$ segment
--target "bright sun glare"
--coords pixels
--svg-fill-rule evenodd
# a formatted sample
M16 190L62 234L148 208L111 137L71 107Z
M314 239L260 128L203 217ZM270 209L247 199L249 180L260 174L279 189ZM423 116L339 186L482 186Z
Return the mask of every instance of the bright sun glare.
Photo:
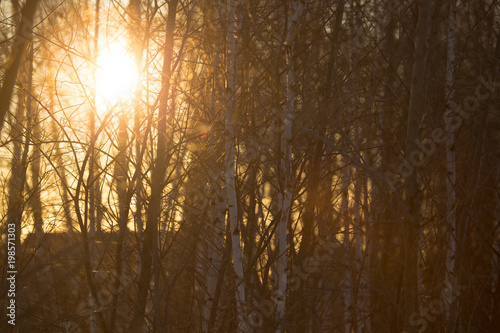
M96 84L97 93L109 103L114 104L124 97L130 97L138 82L138 75L135 63L129 55L124 47L118 43L114 43L105 47L98 57L97 61Z

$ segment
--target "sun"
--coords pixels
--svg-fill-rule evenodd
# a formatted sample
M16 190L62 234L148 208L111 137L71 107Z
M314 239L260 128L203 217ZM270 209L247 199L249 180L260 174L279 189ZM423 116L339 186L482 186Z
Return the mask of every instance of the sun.
M96 86L97 94L109 103L113 104L124 98L131 98L138 83L138 74L135 62L128 54L125 48L120 43L113 43L105 47L100 53L97 59L96 82Z

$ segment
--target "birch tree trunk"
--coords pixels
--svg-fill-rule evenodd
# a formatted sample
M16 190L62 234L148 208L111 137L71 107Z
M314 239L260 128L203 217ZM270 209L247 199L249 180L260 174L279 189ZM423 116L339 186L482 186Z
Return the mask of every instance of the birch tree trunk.
M43 236L43 228L42 209L40 189L40 157L41 157L39 144L40 136L40 131L39 116L32 98L34 92L33 87L33 69L34 55L33 44L31 43L28 49L27 57L28 65L28 91L26 108L29 118L32 122L33 149L31 168L32 194L30 199L33 213L35 238L35 245L38 250ZM39 257L43 251L37 251L36 253Z
M207 275L207 293L203 311L203 332L211 332L216 324L218 316L218 303L217 288L222 282L224 275L222 270L223 266L224 238L225 226L224 227L225 217L225 208L228 206L224 195L220 189L216 192L215 199L215 203L211 210L209 215L212 223L210 224L212 239L209 241L207 255L208 262Z
M244 332L248 332L249 328L246 322L244 306L246 302L245 295L245 285L243 267L243 259L240 238L240 232L241 228L238 219L238 204L236 190L235 159L235 138L234 125L235 121L233 118L236 112L237 102L237 72L236 65L237 47L235 37L235 26L236 22L235 9L235 5L233 0L227 0L227 31L226 40L227 44L226 67L226 99L225 128L225 179L226 193L229 213L228 220L230 225L234 270L236 277L236 302L238 318L238 330Z
M118 154L115 159L115 163L114 178L116 182L116 190L118 198L118 225L119 231L117 245L115 256L116 266L115 279L112 292L113 294L112 306L110 318L110 329L115 330L116 317L121 304L119 302L121 283L123 278L124 262L125 260L123 250L126 243L126 234L128 221L129 203L127 199L127 180L128 166L127 147L128 143L127 126L127 114L121 114L119 119L118 140Z
M38 146L40 138L40 126L38 113L35 110L34 115L33 126L33 136L36 143L33 149L31 169L31 179L33 186L32 190L33 192L31 200L31 204L33 212L35 236L35 240L36 248L38 249L42 242L43 234L44 233L43 228L44 223L43 222L42 211L41 194L40 183L41 179L40 172L40 161L41 157L40 152L40 147ZM40 250L40 254L42 253Z
M134 129L133 129L135 140L136 171L138 169L138 177L135 184L135 201L134 224L138 239L142 240L143 224L143 216L142 212L144 199L142 164L142 158L140 158L143 142L141 142L141 124L143 117L140 105L141 105L142 87L139 85L136 89L134 96ZM142 55L144 50L141 33L142 29L141 24L142 13L140 0L131 0L128 7L131 23L129 33L134 44L139 44L140 42L141 47L138 47L134 55L137 68L141 68ZM137 262L138 266L137 271L140 275L141 267L141 258L140 254L141 250L140 242L139 241L137 255ZM149 30L144 33L148 34Z
M292 186L291 182L292 170L292 151L291 147L292 133L292 126L294 114L294 101L295 97L294 88L295 73L294 66L294 42L297 23L301 16L304 8L304 3L300 1L292 1L292 14L287 19L287 31L285 43L286 61L286 97L285 106L283 110L283 130L281 135L280 188L280 197L279 222L277 230L278 246L278 253L277 274L278 284L276 320L277 320L277 332L283 332L285 325L286 293L287 285L287 279L286 272L288 264L287 252L288 248L287 233L289 220L291 211L292 195Z
M95 259L95 254L96 212L95 208L96 196L96 165L95 142L96 142L95 127L96 97L96 93L94 90L92 98L92 104L89 113L89 121L90 143L89 147L90 151L88 185L88 200L85 205L86 210L88 206L89 228L89 257L91 268L93 272L97 271L97 265ZM100 9L100 1L96 0L95 10L96 20L94 30L94 63L97 64L98 52L99 17ZM97 302L92 293L89 293L89 303L91 310L89 326L90 333L96 333L97 329L95 309ZM94 74L97 70L97 66L95 66Z
M350 267L351 271L349 284L351 288L352 298L351 312L352 326L357 332L361 332L364 327L364 317L358 314L358 310L364 303L364 276L362 264L363 256L363 242L361 220L361 186L362 184L360 179L361 175L357 167L351 166L350 173L354 188L353 207L353 230L354 234L353 245L354 249L351 253ZM358 54L360 45L358 43L360 38L361 28L358 23L359 12L354 5L354 1L350 0L350 15L349 19L350 37L350 64L352 76L351 93L355 92L359 83L358 72ZM359 113L359 98L356 96L349 95L349 99L355 101L352 112L355 119L353 133L353 143L356 154L361 155L360 150L359 119L361 116Z
M209 216L211 222L208 232L209 241L207 245L207 254L208 262L206 282L206 297L203 310L202 328L203 332L210 332L213 328L214 322L217 315L217 310L218 300L216 296L218 281L224 278L220 273L223 263L224 239L225 225L225 209L227 205L225 196L216 176L220 165L214 162L213 166L209 163L209 168L213 168L210 174L215 177L209 179L209 191L215 194L215 201L210 209ZM215 69L213 74L211 90L211 97L210 104L211 118L215 121L217 115L216 108L216 100L219 94L219 89L217 89L218 73ZM214 68L219 68L220 61L219 52L220 44L217 38L215 47L214 58L215 63ZM220 145L217 146L212 135L210 138L210 146L214 147L213 152L214 161L218 155ZM212 312L214 317L212 321Z
M352 299L351 295L352 289L352 273L351 269L352 264L350 242L350 223L349 200L349 168L348 161L344 158L342 158L343 166L341 178L342 180L342 186L341 203L340 203L344 232L344 236L343 243L346 256L345 259L345 272L343 288L344 292L344 329L345 333L350 333L352 322Z

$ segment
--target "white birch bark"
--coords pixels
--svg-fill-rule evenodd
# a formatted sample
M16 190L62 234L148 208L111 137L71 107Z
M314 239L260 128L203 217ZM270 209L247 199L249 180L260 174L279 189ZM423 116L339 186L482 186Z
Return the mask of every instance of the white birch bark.
M455 0L452 0L450 4L447 56L446 79L445 93L446 95L446 112L448 115L445 120L446 130L446 151L447 191L447 218L448 228L447 241L445 291L446 316L447 322L449 322L451 313L450 309L451 307L455 274L456 232L456 216L455 212L456 196L455 186L456 182L456 172L455 149L454 150L455 140L453 126L453 112L452 107L454 96L454 68L455 64L456 4Z
M361 187L362 183L357 173L358 169L353 167L352 169L352 178L354 182L354 194L353 207L354 219L353 223L355 232L354 239L354 251L355 251L352 269L357 273L351 275L351 284L353 293L356 297L353 303L354 312L353 313L353 320L356 324L356 331L360 333L364 331L364 320L365 316L364 311L364 302L366 278L363 265L363 232L361 222ZM359 138L358 128L355 128L355 142L358 143L358 136ZM358 287L353 287L358 284Z
M227 203L222 192L225 189L218 189L219 184L215 176L218 164L211 173L214 179L209 179L210 183L210 191L216 192L215 204L210 211L210 219L212 223L209 225L208 236L209 241L207 245L207 255L208 263L206 283L206 292L203 310L202 331L208 333L211 313L215 298L217 283L222 263L224 240L224 233L225 209ZM217 80L218 78L217 71L214 71L213 77L211 101L210 108L212 113L211 115L214 120L216 116L215 108ZM216 42L216 51L214 55L215 61L214 69L219 67L219 59L218 52L220 43ZM210 146L215 147L214 137L210 137Z
M224 234L225 208L228 204L223 196L223 193L217 192L215 206L211 209L210 216L211 222L209 234L211 238L207 245L207 257L208 261L206 287L206 298L203 310L203 323L202 321L203 332L208 332L212 309L216 304L214 303L216 295L217 283L221 276L219 276L221 269L223 259L224 243ZM217 323L217 312L214 319Z
M362 183L363 189L364 217L366 222L365 225L365 231L364 244L365 246L362 259L362 264L363 270L361 278L361 283L363 287L363 303L360 311L363 319L362 332L369 333L371 332L371 317L370 313L371 309L370 284L370 279L371 255L373 248L373 242L371 239L370 229L373 224L373 215L369 210L370 204L373 202L370 197L369 190L371 187L371 183L367 177L364 177Z
M95 149L95 116L96 104L95 100L96 96L94 91L93 96L93 104L89 112L90 142L90 146L89 177L88 182L90 187L89 192L89 232L89 242L90 262L93 273L97 271L97 264L95 261L95 254L96 250L95 245L96 220L95 207L96 188L95 183L95 162L96 158ZM89 292L89 303L91 311L90 317L89 328L90 333L97 333L97 324L95 308L97 304L97 300L93 296L91 292ZM95 9L96 21L94 33L94 61L97 62L98 52L99 15L100 0L96 1Z
M281 159L280 163L281 173L281 183L280 218L277 231L278 243L278 252L277 275L278 282L277 305L277 321L278 327L277 332L282 332L286 305L286 298L287 278L286 274L287 266L287 250L288 246L287 237L287 227L290 214L292 199L291 177L292 173L292 152L291 148L292 130L292 125L294 113L294 100L295 96L293 88L294 82L293 42L295 37L295 32L297 23L302 14L304 7L304 3L299 1L294 1L292 8L293 15L288 18L287 27L287 33L285 43L287 73L286 80L286 101L283 113L284 119L281 140Z
M245 288L243 268L243 261L242 250L240 240L240 227L238 221L238 212L236 192L235 159L235 137L233 116L236 110L237 92L237 82L236 61L237 49L235 37L235 5L233 0L227 0L227 45L226 68L227 81L226 92L226 100L227 104L225 118L225 173L226 191L229 215L228 218L230 224L234 270L236 277L236 302L238 317L238 331L246 332L249 331L245 321L245 313L244 308L246 300L245 297Z
M349 284L351 288L351 296L353 298L350 311L346 307L346 314L350 314L352 322L349 326L346 321L346 333L348 328L356 322L356 331L361 333L364 329L364 316L359 313L359 319L357 309L360 309L364 303L364 288L363 286L365 282L362 265L363 255L363 242L361 220L361 182L358 175L358 170L355 166L350 168L354 189L353 211L354 217L353 223L354 237L354 250L353 255L350 261L350 267L348 267L351 271ZM358 41L360 37L361 29L356 19L358 16L358 12L354 5L354 1L350 0L350 6L351 14L349 17L349 27L351 31L350 45L351 61L352 83L353 92L358 83L357 56L359 46ZM360 154L359 126L358 116L354 123L354 149ZM358 109L358 97L354 96L355 103L353 113ZM348 251L350 244L346 244Z
M141 111L140 104L143 91L142 87L140 85L135 89L134 100L134 128L133 128L135 139L135 156L138 158L141 154L141 150L143 142L141 142L141 126L143 115ZM128 7L131 23L129 32L131 40L135 43L140 41L139 31L144 31L141 25L141 21L142 13L140 0L130 0ZM134 221L135 229L138 239L142 239L143 227L143 219L142 208L144 205L143 200L144 191L142 181L140 180L135 183L135 204ZM142 263L140 254L143 249L139 241L138 243L138 250L136 254L137 260L137 274L140 275ZM143 49L142 47L137 49L134 55L137 68L141 68ZM140 175L142 172L142 159L136 165ZM148 63L149 54L146 51L146 63Z
M350 226L349 219L350 221L349 205L348 201L349 197L348 193L349 189L349 168L347 164L347 160L343 157L344 166L342 172L342 183L341 212L343 216L344 226L344 238L343 243L346 255L345 262L344 291L344 318L345 332L347 333L351 332L352 312L351 314L352 306L351 291L352 283L351 261L350 248Z

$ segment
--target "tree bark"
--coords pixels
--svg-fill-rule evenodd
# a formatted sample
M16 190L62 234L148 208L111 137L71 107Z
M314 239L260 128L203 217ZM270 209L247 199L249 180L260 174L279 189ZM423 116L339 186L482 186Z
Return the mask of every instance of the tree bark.
M228 216L228 221L230 225L234 270L236 277L236 303L238 318L238 330L244 332L248 332L249 328L247 323L244 309L246 302L242 251L240 241L240 234L241 228L238 218L238 203L236 189L235 160L235 134L234 127L237 104L237 71L236 66L237 46L235 38L236 34L235 27L236 21L234 0L227 0L227 33L226 40L227 44L226 67L226 99L225 128L225 179L226 193L229 213Z
M21 21L15 35L14 42L3 81L2 87L0 89L0 132L2 128L9 108L12 94L21 60L25 52L26 48L32 37L34 15L35 15L37 5L40 0L27 0L23 8L22 13Z
M166 36L164 48L164 55L162 79L160 103L159 110L157 145L157 155L155 163L152 169L151 190L150 204L147 213L146 225L144 233L142 255L141 261L142 267L138 285L138 295L133 318L129 327L129 332L141 332L144 322L146 301L147 301L151 278L154 270L158 269L158 267L152 267L153 261L153 257L157 255L158 229L161 212L161 202L164 185L164 181L167 164L167 119L168 103L170 96L170 91L171 71L173 51L173 37L175 26L175 22L177 7L177 0L170 0L168 4L168 13L166 27ZM156 319L159 320L160 313L155 313ZM163 322L167 319L163 317Z
M304 9L304 3L301 1L293 1L291 5L292 15L287 17L287 32L284 46L286 54L286 88L285 105L283 111L283 127L281 135L280 188L280 199L279 218L277 231L278 247L277 277L278 281L277 306L276 316L277 324L277 332L281 332L286 328L285 321L287 278L286 272L288 265L288 239L287 235L288 227L288 222L290 217L293 191L291 182L292 172L292 127L295 107L294 106L295 93L294 90L295 73L294 64L294 42L298 21L301 17Z
M454 112L453 108L454 102L454 88L455 78L454 71L455 67L456 15L456 0L450 1L450 7L448 29L448 37L445 92L447 117L445 118L446 136L446 163L447 207L446 212L448 228L447 237L446 269L445 274L445 291L446 321L448 325L447 331L454 332L454 324L456 311L452 311L452 300L455 283L455 267L456 245L456 215L455 211L456 201L456 172L455 135L452 122L453 118L457 116Z
M415 166L412 172L405 180L404 189L405 199L409 212L404 222L404 275L403 279L404 307L404 327L407 332L412 332L416 330L414 323L415 315L419 314L417 285L418 281L418 241L420 234L420 226L422 195L418 180L419 167ZM407 161L413 160L415 155L418 151L417 141L419 137L420 123L424 113L426 100L425 92L426 86L426 71L428 40L428 32L430 16L430 0L421 0L417 3L419 8L415 47L415 60L413 69L409 111L408 115L405 157Z

